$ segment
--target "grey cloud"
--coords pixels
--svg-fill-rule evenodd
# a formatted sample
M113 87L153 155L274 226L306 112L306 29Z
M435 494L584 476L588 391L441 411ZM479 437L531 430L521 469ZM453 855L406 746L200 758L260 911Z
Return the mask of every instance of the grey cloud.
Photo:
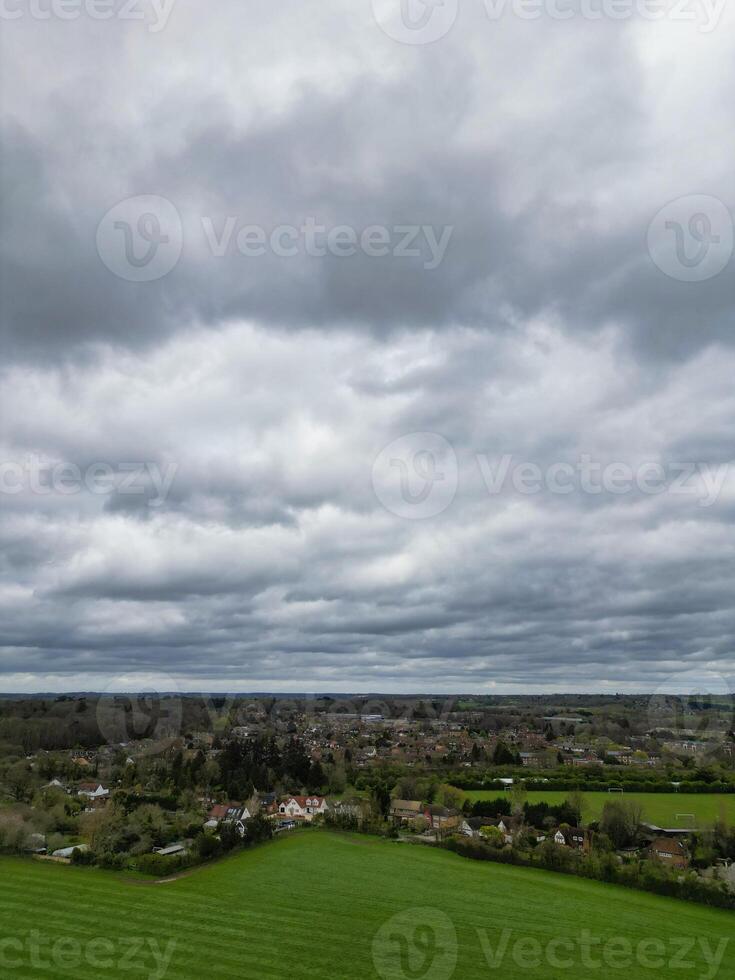
M216 13L180 4L161 35L69 24L10 24L3 43L4 137L0 321L0 465L34 455L75 465L176 464L176 476L164 500L143 494L0 494L0 688L90 687L124 671L169 673L189 687L422 690L655 687L689 666L705 667L735 681L735 611L731 594L735 481L730 474L711 508L675 494L523 495L509 486L489 496L476 460L479 453L547 466L589 454L603 462L686 461L732 466L733 266L703 283L679 283L656 268L645 248L648 223L667 200L705 192L733 207L727 95L734 71L724 32L693 41L661 24L655 46L645 25L488 23L478 3L443 41L417 51L391 42L354 4L282 5L255 18L238 3L222 2ZM269 230L313 218L322 225L452 226L450 245L436 270L419 257L213 256L201 223L205 216L220 233L228 217ZM185 231L181 261L161 280L135 283L115 277L95 251L96 225L113 204L140 193L162 195L177 205ZM429 431L444 435L457 455L459 487L447 510L425 520L404 520L384 510L370 483L373 460L400 435ZM709 77L707 106L699 95L702 77Z
M32 496L14 498L2 521L3 673L13 679L36 673L71 678L85 671L164 670L195 686L204 679L259 688L298 677L297 687L347 685L412 689L460 684L554 684L567 666L583 686L657 684L672 674L670 663L705 664L731 676L734 623L727 554L710 555L714 542L730 542L729 497L706 511L689 498L604 495L591 504L586 495L525 497L511 490L490 497L473 468L473 452L506 449L544 464L603 446L602 460L638 456L652 438L640 427L639 414L649 401L648 376L619 371L626 363L618 346L570 340L560 328L533 327L501 340L463 329L447 333L438 347L435 333L406 333L392 340L367 342L356 333L295 333L286 347L281 337L259 327L229 330L214 343L204 332L174 340L152 357L121 363L111 358L77 371L73 393L52 386L46 401L34 395L47 446L69 448L80 407L98 419L84 452L118 458L132 438L138 416L147 418L146 445L161 445L180 466L171 500L141 517L117 501L51 500L41 512ZM463 463L458 497L445 513L428 522L403 521L382 510L369 485L375 449L404 431L431 423L449 435ZM700 380L685 367L666 373L667 388L657 389L658 411L681 400L696 405ZM25 415L24 391L43 391L34 372L8 375L7 415L13 430ZM285 377L297 363L305 373L302 391L279 389L279 408L259 380L270 364ZM684 416L651 448L664 453L690 429ZM560 439L558 418L584 412L585 427ZM199 381L175 393L176 412L168 412L170 384L195 370ZM555 416L547 419L537 396L545 389L557 399ZM582 366L598 380L589 386L575 385ZM616 405L619 430L612 441L607 427ZM136 363L134 390L119 383ZM394 378L384 391L374 381L381 376ZM109 389L121 393L113 404L105 404Z
M6 122L4 272L1 337L8 357L78 356L85 344L103 342L136 347L149 345L193 322L213 326L245 318L284 327L356 325L381 332L409 326L445 328L460 322L491 330L508 329L516 319L555 311L571 327L589 331L614 320L629 324L632 342L652 356L680 355L714 338L730 340L733 275L694 287L667 279L654 267L644 249L647 223L666 199L636 200L635 167L649 184L657 166L645 144L655 106L641 97L644 70L625 34L570 25L564 36L566 56L576 65L576 80L550 58L547 82L559 86L559 103L541 110L525 104L525 117L498 139L489 134L500 120L512 120L523 70L501 47L530 40L516 25L494 25L491 50L504 74L486 66L488 49L470 46L466 33L415 60L400 59L398 72L385 75L365 67L344 85L326 90L308 86L282 110L250 113L246 122L207 75L185 92L144 90L153 73L145 69L138 84L154 107L148 116L131 121L98 118L84 88L58 92L56 117ZM220 234L229 215L269 231L281 224L300 226L309 215L328 228L342 223L355 228L425 224L454 229L446 254L438 269L426 271L423 257L244 257L231 246L222 258L212 256L201 221L207 217ZM184 221L184 250L178 266L159 282L133 283L118 279L103 265L95 251L95 227L108 208L127 195L160 194L174 202ZM626 221L598 193L622 172L631 200L621 202ZM176 119L176 139L164 140L158 134L162 119ZM542 53L538 34L527 48L529 61ZM83 155L71 137L76 132L86 143ZM177 51L166 34L159 49ZM726 194L724 179L708 192ZM532 80L544 84L539 61ZM113 48L112 63L123 53Z

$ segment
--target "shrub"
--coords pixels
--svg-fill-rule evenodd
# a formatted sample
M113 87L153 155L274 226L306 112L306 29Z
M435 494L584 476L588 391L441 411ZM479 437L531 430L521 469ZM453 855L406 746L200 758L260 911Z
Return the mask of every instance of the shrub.
M664 867L657 862L639 861L621 864L613 853L596 853L586 856L547 840L533 851L521 852L516 846L498 849L481 842L453 839L440 846L472 859L534 867L543 867L549 870L575 875L723 908L735 909L735 894L731 893L723 882L704 879L692 872L685 875Z
M84 851L75 847L71 855L71 863L75 865L83 865L87 866L95 864L95 855L89 850Z
M143 873L161 877L172 873L187 865L186 859L176 855L163 855L156 853L150 853L138 857L135 862L137 870Z

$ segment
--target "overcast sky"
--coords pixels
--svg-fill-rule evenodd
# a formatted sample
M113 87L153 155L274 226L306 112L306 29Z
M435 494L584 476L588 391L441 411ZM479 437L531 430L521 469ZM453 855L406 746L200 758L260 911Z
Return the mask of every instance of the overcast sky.
M434 7L396 1L135 0L138 4L4 0L0 59L3 128L0 363L0 691L123 689L481 692L735 690L735 261L733 257L735 9L711 0L658 6L632 0L616 20L598 1L544 0L534 8L471 0Z

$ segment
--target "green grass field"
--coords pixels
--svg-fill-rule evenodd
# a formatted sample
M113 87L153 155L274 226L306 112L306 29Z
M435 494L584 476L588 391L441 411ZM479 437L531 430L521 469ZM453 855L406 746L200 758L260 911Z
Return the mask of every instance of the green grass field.
M619 794L595 792L584 794L587 807L584 818L589 821L599 818L604 804L610 800L621 799L637 802L642 806L645 820L663 827L690 826L689 818L677 819L677 814L695 814L696 826L703 827L716 821L723 810L728 823L735 824L735 794L687 794L627 793ZM569 794L562 791L529 791L528 802L546 801L553 804L561 803ZM472 801L490 799L504 795L502 790L465 791L465 795Z
M139 884L112 873L22 859L0 858L0 976L97 978L104 976L172 978L282 978L332 980L379 977L388 980L471 980L493 976L546 980L620 976L628 980L674 976L735 979L735 943L724 942L735 935L735 914L572 877L469 860L432 848L322 831L304 831L167 882ZM590 946L579 942L584 930L601 941Z

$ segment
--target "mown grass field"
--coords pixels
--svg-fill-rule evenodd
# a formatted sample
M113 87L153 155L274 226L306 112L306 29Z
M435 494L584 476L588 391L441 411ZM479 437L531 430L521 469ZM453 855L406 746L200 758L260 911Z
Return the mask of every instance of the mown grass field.
M714 823L723 811L729 824L735 824L735 794L622 793L593 792L584 794L586 805L585 820L598 819L605 803L617 799L637 802L642 806L645 820L663 827L690 826L689 818L676 819L678 814L695 814L696 826L702 827ZM545 801L555 805L561 802L570 794L562 791L528 791L528 802ZM494 799L505 794L502 790L465 791L465 795L472 801Z
M1 976L98 978L104 976L174 978L282 978L331 980L380 977L384 980L471 980L497 975L512 980L624 976L625 980L670 976L735 979L735 942L724 943L735 935L734 913L556 874L472 861L428 847L318 831L304 831L191 873L172 882L138 884L112 873L21 859L0 858L0 972ZM585 965L579 940L584 930L602 941L586 949L596 966ZM50 962L51 943L65 937L65 946L68 965ZM49 966L33 966L27 951L34 929L41 960ZM172 951L167 969L157 968L151 949L163 953ZM720 968L707 966L705 951L714 962L719 948ZM119 960L134 953L137 967ZM675 966L677 955L689 968ZM563 942L548 951L551 939ZM130 941L146 943L135 950ZM631 951L623 966L627 942Z

